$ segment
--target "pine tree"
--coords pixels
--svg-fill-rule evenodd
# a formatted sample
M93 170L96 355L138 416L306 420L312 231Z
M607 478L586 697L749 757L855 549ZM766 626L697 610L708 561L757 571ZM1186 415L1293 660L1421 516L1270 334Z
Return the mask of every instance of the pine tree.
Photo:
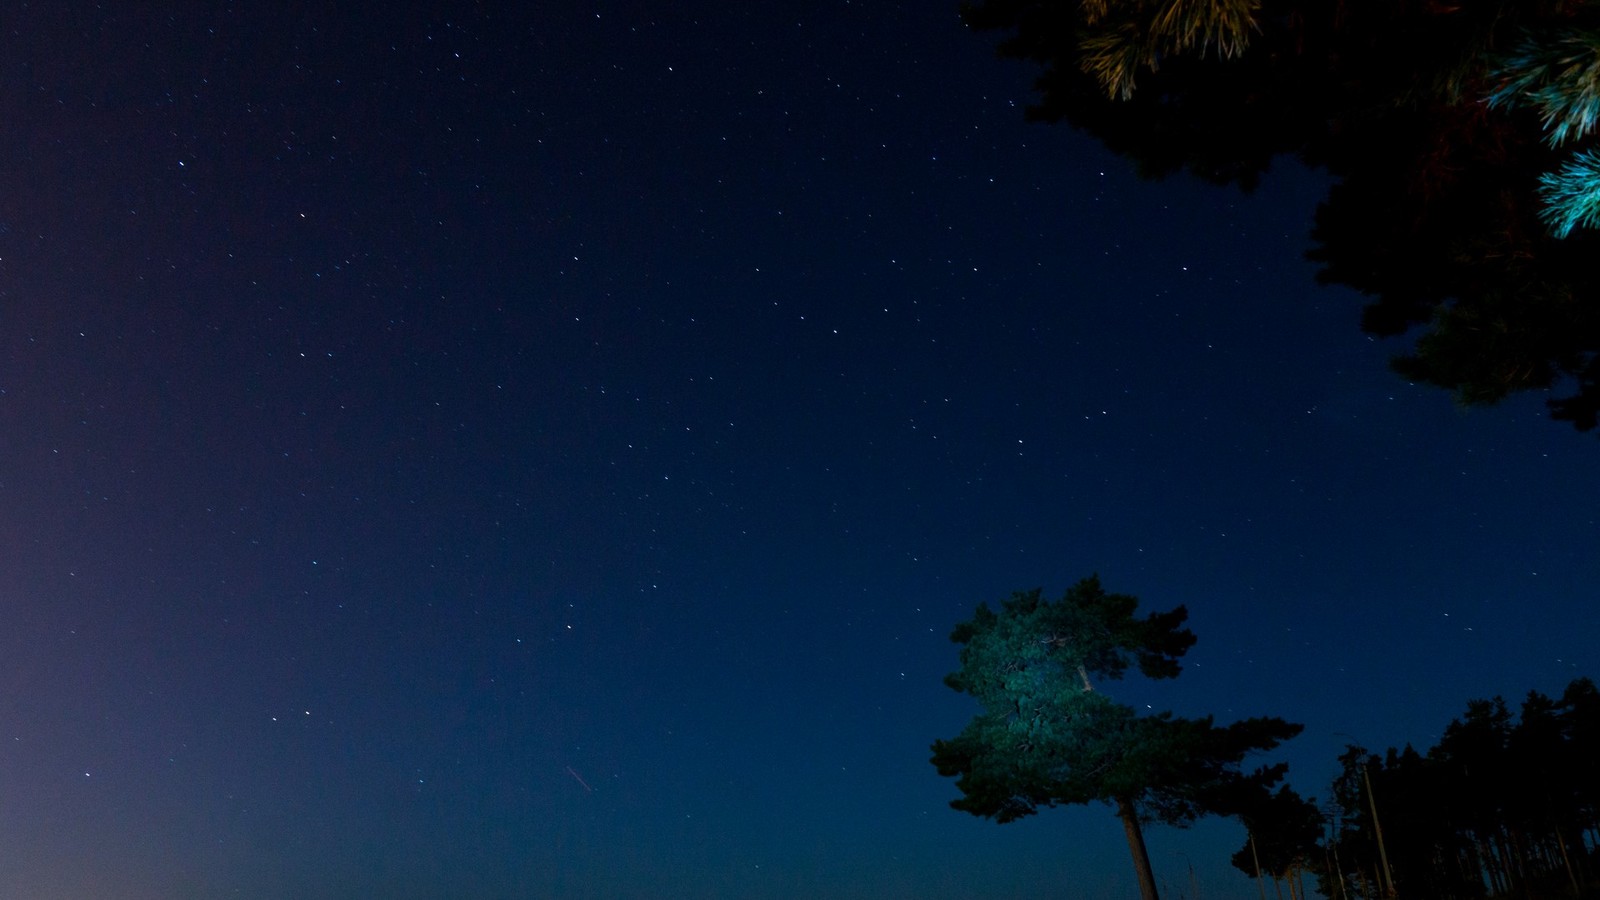
M1095 78L1109 97L1124 100L1133 96L1138 72L1157 70L1162 59L1183 54L1205 55L1214 52L1223 57L1235 57L1244 50L1255 27L1255 15L1260 5L1259 0L1084 0L1080 5L1083 32L1079 45L1082 69Z
M996 612L980 604L973 619L956 627L950 638L961 646L961 668L945 678L947 686L976 698L982 709L956 738L934 742L932 761L942 776L954 777L963 796L950 804L955 808L1005 823L1036 813L1040 807L1101 802L1113 805L1123 823L1144 900L1157 900L1155 882L1143 841L1141 818L1181 825L1224 806L1223 799L1247 780L1266 786L1282 777L1283 766L1265 767L1246 776L1239 768L1246 755L1271 748L1301 731L1301 726L1273 718L1257 718L1217 728L1210 717L1188 720L1165 713L1143 716L1097 689L1094 680L1117 680L1135 665L1148 678L1174 678L1180 673L1179 660L1195 642L1184 607L1136 618L1137 598L1105 592L1096 576L1077 582L1058 602L1045 601L1040 590L1014 593Z
M1306 800L1288 786L1281 786L1275 793L1263 788L1253 786L1235 799L1238 808L1230 810L1247 828L1247 841L1233 856L1231 861L1235 867L1253 877L1289 878L1292 882L1300 870L1311 867L1320 854L1319 841L1326 822L1313 801Z

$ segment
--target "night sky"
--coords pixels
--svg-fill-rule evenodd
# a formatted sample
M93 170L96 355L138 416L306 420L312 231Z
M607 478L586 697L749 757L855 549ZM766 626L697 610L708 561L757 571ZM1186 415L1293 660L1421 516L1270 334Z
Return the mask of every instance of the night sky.
M958 662L952 627L1018 588L1059 592L1091 572L1155 610L1186 603L1199 641L1176 682L1108 684L1119 700L1192 715L1280 715L1308 727L1280 752L1300 793L1324 798L1344 743L1428 747L1471 697L1559 691L1575 675L1597 675L1597 440L1547 420L1538 395L1472 412L1386 369L1405 345L1362 336L1359 295L1316 285L1303 253L1323 177L1282 164L1252 196L1179 178L1151 183L1071 129L1024 122L1032 70L993 57L994 36L968 33L951 3L675 3L402 4L368 15L324 4L155 3L145 12L80 3L10 4L0 16L0 895L8 898L375 897L1122 898L1136 891L1122 829L1107 806L1060 808L1005 827L947 808L959 792L928 763L930 742L957 734L976 706L941 683ZM1241 825L1146 832L1167 895L1242 896L1255 888L1228 865Z

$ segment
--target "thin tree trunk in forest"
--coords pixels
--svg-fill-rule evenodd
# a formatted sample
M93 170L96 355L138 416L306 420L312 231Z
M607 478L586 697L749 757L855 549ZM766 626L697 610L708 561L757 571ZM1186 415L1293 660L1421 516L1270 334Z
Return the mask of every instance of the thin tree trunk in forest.
M1456 851L1456 873L1459 877L1458 885L1464 887L1469 886L1475 878L1479 884L1483 884L1483 868L1478 868L1477 860L1472 853L1472 843Z
M1267 900L1264 885L1264 881L1254 838L1253 831L1247 830L1247 834L1251 851L1259 891L1262 900Z
M1572 865L1563 836L1558 825L1554 830L1561 857L1576 897L1582 895L1582 888Z
M1497 883L1496 894L1508 894L1512 889L1511 873L1506 869L1505 862L1497 842L1492 837L1487 840L1487 857L1489 861Z
M1521 883L1520 875L1517 869L1516 861L1503 828L1499 828L1490 840L1491 846L1497 855L1505 880L1505 889L1507 893L1516 891Z
M1561 842L1552 834L1541 836L1539 843L1541 848L1546 876L1565 868Z
M1342 866L1338 856L1338 849L1337 832L1331 832L1331 838L1329 842L1332 854L1332 869L1336 874L1340 892L1339 900L1350 900Z
M1507 892L1508 888L1503 879L1500 872L1499 861L1494 852L1493 848L1481 835L1478 839L1479 860L1482 867L1487 874L1492 894L1499 895Z
M1592 880L1592 872L1590 864L1591 854L1595 851L1587 845L1585 833L1580 829L1578 836L1579 840L1576 869L1581 885L1588 886Z
M1505 828L1508 853L1514 861L1517 882L1526 886L1535 875L1536 867L1527 841L1521 831L1517 829Z
M1385 897L1393 897L1397 895L1388 858L1374 793L1372 787L1370 777L1364 762L1361 767L1361 772L1371 813L1374 832L1382 865L1380 882L1383 888Z
M1132 800L1128 798L1117 798L1118 815L1123 822L1139 883L1141 900L1159 900L1157 889L1144 841Z

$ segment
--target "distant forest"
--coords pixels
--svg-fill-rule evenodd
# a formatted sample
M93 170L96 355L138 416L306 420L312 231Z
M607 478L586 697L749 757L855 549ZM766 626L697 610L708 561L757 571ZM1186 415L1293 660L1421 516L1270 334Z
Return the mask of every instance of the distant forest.
M1305 874L1313 874L1323 895L1332 898L1414 897L1418 898L1559 897L1592 895L1600 883L1600 692L1589 678L1573 680L1557 699L1531 691L1515 715L1502 698L1472 701L1428 751L1390 748L1382 757L1353 745L1340 758L1343 771L1333 784L1331 801L1318 807L1282 788L1278 800L1246 823L1254 840L1235 855L1233 864L1254 877L1258 858L1262 874L1288 886L1290 896L1305 897Z

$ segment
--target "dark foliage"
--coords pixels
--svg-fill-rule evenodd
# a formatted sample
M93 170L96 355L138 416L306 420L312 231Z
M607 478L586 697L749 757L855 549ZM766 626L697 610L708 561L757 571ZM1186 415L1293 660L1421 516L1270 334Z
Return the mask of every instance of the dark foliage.
M1362 326L1376 336L1418 335L1410 350L1394 362L1403 377L1446 387L1468 404L1492 403L1520 390L1571 389L1549 403L1553 416L1589 431L1600 417L1600 265L1600 232L1591 227L1600 215L1600 165L1592 129L1600 103L1600 3L1565 0L1322 2L1295 0L1177 2L1173 0L985 0L962 11L971 28L1005 32L999 53L1041 65L1032 119L1067 122L1093 136L1155 178L1183 170L1213 183L1252 188L1277 156L1289 155L1332 173L1338 181L1317 213L1311 258L1320 263L1322 281L1351 287L1371 297ZM1184 41L1179 36L1247 16L1232 40Z
M1494 896L1568 896L1593 881L1594 848L1600 840L1600 782L1595 775L1600 729L1600 694L1589 679L1572 681L1559 700L1531 692L1515 717L1501 698L1473 701L1425 755L1409 747L1379 757L1354 746L1341 758L1343 773L1333 786L1337 828L1317 867L1325 896L1359 896L1358 885L1378 883L1381 863L1371 808L1374 799L1398 895L1440 898L1478 898ZM1372 798L1367 795L1363 776L1370 778Z
M1234 866L1248 875L1290 880L1292 888L1300 882L1302 871L1314 870L1322 855L1320 841L1325 825L1325 819L1314 803L1303 798L1289 787L1283 785L1275 793L1260 787L1247 791L1234 800L1239 804L1236 815L1247 828L1247 842L1230 858Z

